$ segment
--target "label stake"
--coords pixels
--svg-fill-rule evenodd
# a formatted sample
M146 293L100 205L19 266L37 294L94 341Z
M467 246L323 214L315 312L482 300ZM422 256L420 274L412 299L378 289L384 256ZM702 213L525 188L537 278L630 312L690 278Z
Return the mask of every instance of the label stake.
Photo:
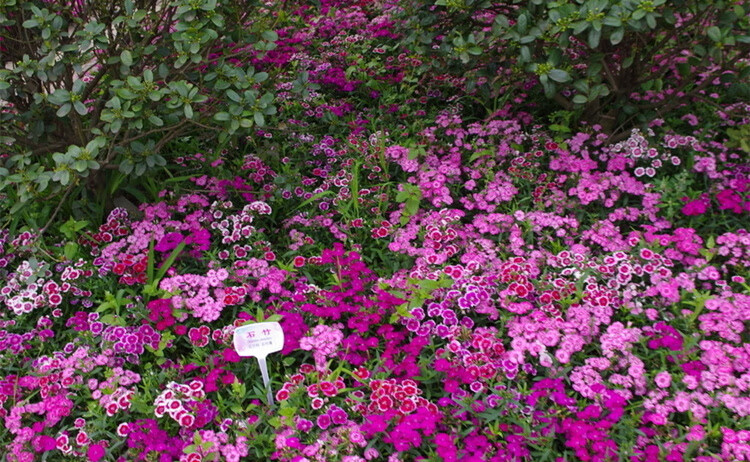
M282 350L284 343L284 334L279 322L261 322L237 327L234 332L233 342L235 349L239 356L246 357L254 356L257 360L261 371L264 386L267 392L268 404L273 404L273 396L270 385L270 379L266 359L268 354Z

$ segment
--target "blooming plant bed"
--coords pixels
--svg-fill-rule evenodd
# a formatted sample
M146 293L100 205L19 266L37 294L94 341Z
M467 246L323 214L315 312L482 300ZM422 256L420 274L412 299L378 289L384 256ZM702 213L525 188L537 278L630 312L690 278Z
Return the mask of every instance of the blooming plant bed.
M274 109L254 117L249 135L218 145L182 132L148 163L146 178L125 181L136 163L119 168L135 207L76 208L66 188L48 200L66 202L33 226L9 216L0 243L0 461L347 461L750 461L750 170L747 130L750 105L736 97L736 82L716 78L670 112L617 132L574 110L549 111L547 78L563 84L567 77L552 71L525 82L512 62L492 71L511 82L499 92L483 94L486 64L472 58L489 52L470 40L451 42L466 71L430 66L426 52L407 40L411 2L286 2L256 10L273 33L262 35L274 46L236 53L264 77L253 85L272 90ZM232 340L236 327L259 322L279 322L284 332L283 350L268 356L271 402L256 359L239 357ZM631 100L661 103L685 86L634 90ZM474 3L429 2L433 11L457 14ZM496 19L501 11L483 5L475 20ZM189 120L202 104L192 95L194 109L177 108ZM72 175L98 166L70 163ZM25 164L1 152L7 168ZM238 115L218 111L213 119L222 122ZM92 82L105 68L94 68L84 80ZM735 62L738 70L748 65L747 55ZM103 139L85 149L106 149ZM118 52L117 67L131 60Z

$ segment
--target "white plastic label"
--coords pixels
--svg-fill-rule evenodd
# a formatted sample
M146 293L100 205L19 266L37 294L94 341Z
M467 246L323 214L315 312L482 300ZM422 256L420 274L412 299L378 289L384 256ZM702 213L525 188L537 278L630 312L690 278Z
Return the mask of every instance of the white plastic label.
M284 343L284 334L279 322L262 322L259 323L241 326L236 328L234 332L234 345L235 349L240 356L253 356L258 358L267 356L268 354L282 350Z
M234 332L233 342L235 349L240 356L253 356L257 358L261 372L264 385L267 391L268 405L273 404L273 396L270 387L270 379L266 360L266 356L270 353L282 351L284 343L284 334L279 322L262 322L259 323L241 326L236 328Z

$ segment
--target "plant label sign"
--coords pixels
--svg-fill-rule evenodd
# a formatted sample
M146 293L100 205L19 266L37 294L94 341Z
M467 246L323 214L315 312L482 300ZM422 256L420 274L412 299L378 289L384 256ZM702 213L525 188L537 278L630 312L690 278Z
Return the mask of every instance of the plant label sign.
M246 357L253 356L257 358L260 367L264 385L267 391L268 404L273 404L273 399L270 387L269 388L270 381L266 359L268 354L282 350L284 343L284 334L279 322L262 322L259 323L241 326L236 328L234 332L233 342L235 349L240 356Z
M264 357L271 353L279 351L283 348L284 340L284 334L279 322L261 322L237 327L234 332L234 345L238 355L246 357L250 356L259 357Z

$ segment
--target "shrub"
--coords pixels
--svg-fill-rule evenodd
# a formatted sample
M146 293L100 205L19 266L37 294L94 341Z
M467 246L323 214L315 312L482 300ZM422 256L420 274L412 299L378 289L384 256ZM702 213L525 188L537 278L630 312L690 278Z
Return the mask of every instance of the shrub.
M432 61L433 65L464 73L469 69L475 73L474 82L480 79L487 82L497 96L516 86L538 81L545 94L565 110L575 110L583 120L602 125L607 132L627 134L630 128L657 114L662 117L692 98L707 100L706 96L715 85L732 84L746 88L742 82L750 75L750 67L747 63L750 40L746 2L694 0L675 1L657 0L579 0L574 2L533 0L505 2L473 0L438 0L434 2L408 1L403 13L413 25L411 34L404 38L406 44L420 44L422 53L436 55L440 58Z
M88 187L100 187L102 170L115 169L125 175L138 175L167 163L162 151L171 141L188 135L199 136L206 142L224 144L253 126L263 126L267 115L275 114L274 95L262 88L269 75L255 71L249 60L274 48L277 35L266 28L259 2L248 2L241 9L230 2L177 0L173 2L120 0L61 2L8 0L0 5L0 100L5 101L0 138L8 147L1 157L0 188L14 202L13 213L33 199L62 193L83 184L81 179L89 177Z

